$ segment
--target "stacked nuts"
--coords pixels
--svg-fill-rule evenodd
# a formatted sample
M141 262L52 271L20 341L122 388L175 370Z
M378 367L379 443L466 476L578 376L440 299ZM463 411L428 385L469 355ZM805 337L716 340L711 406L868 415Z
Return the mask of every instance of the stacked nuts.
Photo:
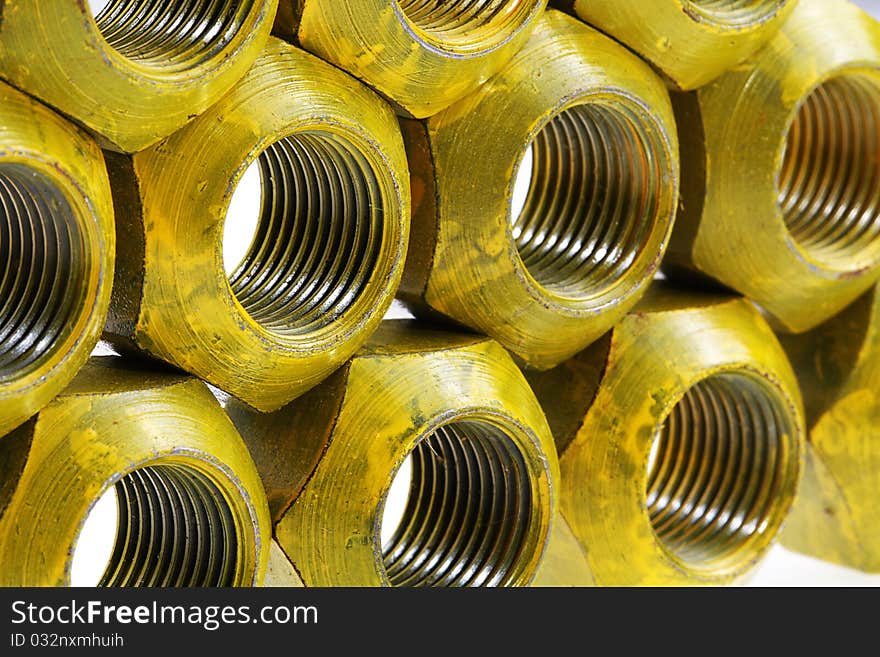
M118 530L102 586L455 586L724 584L741 582L777 539L805 553L868 571L880 571L880 286L880 25L847 0L616 0L350 0L175 0L5 1L0 28L0 335L0 585L68 585L85 518L108 490L116 491ZM257 170L262 191L256 230L239 263L227 269L223 248L233 196L247 172ZM385 515L405 475L401 520L389 528ZM396 296L416 319L382 321ZM120 355L89 358L102 337Z

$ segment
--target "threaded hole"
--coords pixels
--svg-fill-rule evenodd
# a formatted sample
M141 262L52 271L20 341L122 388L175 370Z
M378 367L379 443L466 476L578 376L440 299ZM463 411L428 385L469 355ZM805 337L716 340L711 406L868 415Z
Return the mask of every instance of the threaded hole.
M579 300L598 297L612 289L639 258L661 217L662 155L649 141L635 118L627 111L596 104L574 106L557 115L540 131L531 144L531 178L524 206L513 219L513 234L520 257L535 281L546 289L561 296Z
M779 12L789 0L686 0L684 6L685 12L697 21L706 21L725 26L738 27L756 24L767 20Z
M802 103L787 135L782 167L779 174L779 204L789 233L811 256L836 268L849 269L864 267L864 259L876 259L880 250L880 115L880 76L866 73L842 75L819 85Z
M122 56L141 65L168 70L182 70L196 67L215 57L239 35L254 4L254 0L110 0L99 5L93 2L92 9L96 24L105 41Z
M115 496L117 512L115 542L98 585L117 587L215 587L239 585L248 582L245 574L239 573L238 538L235 522L228 504L219 488L204 474L188 466L163 464L142 467L124 476L99 502L96 508L111 509L109 496ZM88 550L88 557L96 552L95 545L78 543L74 556L72 576L96 572L94 564L76 562L81 550ZM91 527L91 540L100 533ZM73 584L92 584L81 580ZM105 526L96 529L107 530L105 517Z
M439 428L421 440L411 454L411 479L408 501L397 529L383 547L385 570L392 585L449 587L470 586L505 586L521 582L531 552L527 547L529 530L534 520L530 479L524 459L514 442L501 430L492 425L477 421L459 421Z
M746 375L728 373L711 376L692 387L670 413L656 439L654 456L649 466L647 490L647 509L655 533L667 550L691 567L708 566L732 559L739 563L747 563L762 546L762 538L772 538L788 508L785 503L797 477L797 463L792 424L784 408L765 385Z
M25 165L4 162L0 167L0 346L0 382L20 376L34 369L51 357L73 329L85 304L90 253L87 240L77 216L62 192L48 177Z
M340 137L329 132L311 131L289 136L271 145L258 158L262 189L260 215L252 242L243 260L229 277L230 288L247 313L268 331L285 336L306 334L332 324L359 300L378 263L383 241L383 199L377 178L364 156Z
M497 41L502 40L524 23L534 10L536 3L532 0L397 0L398 5L406 18L420 30L438 43L463 48L491 48Z

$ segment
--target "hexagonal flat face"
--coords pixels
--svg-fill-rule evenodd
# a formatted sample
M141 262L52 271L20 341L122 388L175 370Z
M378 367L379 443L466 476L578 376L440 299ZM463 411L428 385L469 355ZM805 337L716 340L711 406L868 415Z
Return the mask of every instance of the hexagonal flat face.
M132 369L128 361L116 357L104 356L91 359L64 391L64 397L97 397L113 395L123 395L156 391L175 386L185 385L197 388L203 388L191 376L179 373L162 365L143 366L138 369Z

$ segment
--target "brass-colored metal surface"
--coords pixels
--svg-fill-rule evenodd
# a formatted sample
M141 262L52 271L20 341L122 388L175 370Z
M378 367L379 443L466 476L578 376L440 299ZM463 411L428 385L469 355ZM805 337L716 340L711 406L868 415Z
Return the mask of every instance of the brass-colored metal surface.
M754 307L742 299L673 291L665 286L655 286L638 306L603 339L555 369L526 375L546 412L560 454L560 509L582 546L597 585L693 585L734 583L759 561L773 541L794 498L803 456L805 430L797 382L780 344Z
M546 550L544 556L531 585L535 587L586 587L595 586L595 580L590 569L586 551L572 531L566 519L559 512L554 520Z
M404 321L385 321L364 348L343 368L324 383L272 415L260 415L233 401L227 409L248 443L267 490L276 537L307 586L451 586L524 585L530 582L540 561L555 508L558 468L551 435L537 401L510 357L497 343L482 337L441 333ZM395 474L408 456L412 458L413 477L404 516L392 539L383 545L380 533L384 507Z
M249 68L268 39L277 6L277 0L170 0L166 1L112 0L93 18L87 2L80 0L5 0L0 23L0 76L69 116L93 132L104 147L127 152L140 150L171 134L222 97Z
M850 304L880 278L880 71L880 25L856 7L840 0L801 0L779 34L751 60L694 93L674 97L682 148L682 203L667 258L667 272L685 281L699 274L710 277L760 303L781 330L799 333L813 328Z
M782 343L789 354L803 390L809 433L805 477L782 538L785 546L803 553L865 571L880 572L880 505L877 500L880 489L880 288L875 287L840 314L809 333L795 336L781 336Z
M358 77L385 96L405 115L421 119L435 114L473 91L501 68L527 40L536 21L544 10L548 0L444 0L428 2L421 0L350 0L344 3L321 0L281 0L276 25L276 32Z
M611 2L592 0L568 0L562 4L583 20L623 43L652 63L679 89L690 90L703 86L749 57L776 33L796 4L798 0L652 0L649 4L642 0L615 0Z
M292 564L276 541L272 540L270 548L269 557L263 587L278 588L290 587L301 588L304 586L302 580L296 572Z
M547 368L574 354L604 333L637 302L656 271L672 227L678 192L678 149L673 115L666 88L649 67L615 42L558 11L547 11L524 48L476 93L424 122L403 121L412 178L413 220L409 256L399 295L419 317L439 314L493 337L529 367ZM515 177L530 145L534 160L529 193L522 212L515 216L512 204Z
M101 151L85 134L62 120L51 111L8 85L0 83L0 436L6 434L44 406L67 385L86 360L97 341L106 317L113 275L115 239L110 188Z
M409 185L405 154L395 115L374 93L334 67L273 38L251 71L222 101L167 140L132 157L109 158L120 232L129 236L121 246L108 331L113 340L137 348L195 374L261 410L273 411L319 382L342 364L374 330L391 302L402 271L409 229ZM224 269L222 237L231 196L248 166L257 160L262 174L263 197L258 230L244 260L228 278Z
M73 554L88 512L108 488L114 485L119 502L119 528L113 554L100 584L107 586L253 586L262 583L270 548L271 528L265 497L258 474L243 442L206 386L193 378L154 371L127 369L116 357L90 360L69 387L30 421L0 441L5 458L0 461L0 535L0 586L62 586L70 583Z

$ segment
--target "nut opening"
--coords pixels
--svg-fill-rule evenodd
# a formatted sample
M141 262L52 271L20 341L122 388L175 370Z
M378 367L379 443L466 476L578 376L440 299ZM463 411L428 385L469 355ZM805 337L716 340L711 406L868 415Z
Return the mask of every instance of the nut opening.
M95 22L105 41L123 57L144 66L166 70L179 71L197 67L217 56L242 31L246 18L252 10L254 0L110 0L95 13Z
M25 165L3 162L0 166L0 345L0 382L22 376L50 358L75 328L86 306L91 251L89 242L77 215L61 190L45 175Z
M262 201L256 233L245 257L228 279L232 291L246 312L267 331L283 336L303 335L324 328L337 320L361 299L378 264L383 244L383 198L377 177L365 157L342 137L326 131L307 131L288 136L269 146L258 158L262 183Z
M688 390L666 419L655 440L656 452L648 471L646 506L654 532L666 550L690 568L709 567L727 561L737 565L750 562L774 535L788 508L786 491L792 491L798 472L793 426L780 401L766 385L745 374L725 373L708 377Z
M118 503L118 529L112 555L99 586L200 587L223 587L249 583L246 573L239 573L238 536L234 516L222 492L206 475L189 466L164 464L142 467L126 475L115 484Z
M685 11L696 20L712 22L718 25L736 27L752 25L765 21L778 13L784 6L788 0L684 0Z
M804 99L787 134L782 166L778 182L778 201L788 230L797 243L814 258L833 267L845 270L863 267L865 258L875 261L880 255L880 120L880 75L868 73L850 73L830 79L817 87Z
M536 521L532 503L532 487L525 460L513 440L501 429L481 421L458 421L438 428L422 439L411 453L412 469L409 499L397 530L383 548L384 564L388 578L394 586L502 586L520 583L532 551L528 547L530 526Z
M596 103L579 105L566 110L549 121L531 143L532 171L530 186L524 206L512 223L513 236L522 262L538 284L555 294L575 300L594 299L611 291L638 259L662 218L662 151L651 140L635 115L625 108L614 108Z
M536 3L532 0L397 0L398 6L408 20L416 27L438 43L467 49L488 49L517 29L533 11Z

